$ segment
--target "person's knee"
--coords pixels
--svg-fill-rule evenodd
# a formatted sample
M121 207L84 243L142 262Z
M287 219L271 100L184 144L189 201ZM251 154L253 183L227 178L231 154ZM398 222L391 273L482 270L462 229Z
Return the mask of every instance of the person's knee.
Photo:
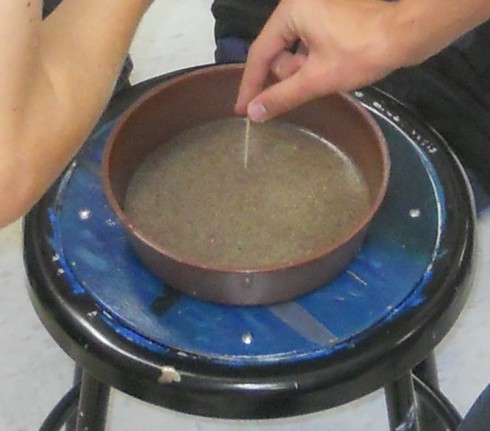
M237 37L224 37L216 40L215 60L217 64L230 63L245 62L248 52L249 47L251 42Z
M488 385L480 395L472 406L457 430L458 431L485 431L489 429L490 419L490 385Z

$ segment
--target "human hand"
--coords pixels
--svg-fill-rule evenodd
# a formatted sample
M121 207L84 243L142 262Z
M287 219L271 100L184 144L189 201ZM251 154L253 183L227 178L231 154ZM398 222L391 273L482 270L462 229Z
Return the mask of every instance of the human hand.
M359 87L380 78L392 69L394 63L387 55L387 44L385 27L393 8L393 4L375 0L282 0L251 47L236 106L237 112L243 115L247 113L253 120L262 121L273 117L319 96L336 91L345 91ZM263 85L270 72L274 73L281 81L262 91ZM287 50L299 40L304 48L293 54Z
M388 2L377 0L282 0L251 47L248 58L235 109L238 114L245 115L256 121L264 121L287 111L308 101L332 92L349 91L373 83L399 67L420 63L447 45L460 34L486 19L490 2L481 0L468 0L468 3L452 2L450 6L440 0L419 0ZM266 78L272 72L280 81L264 89ZM293 54L287 50L299 40L305 49Z

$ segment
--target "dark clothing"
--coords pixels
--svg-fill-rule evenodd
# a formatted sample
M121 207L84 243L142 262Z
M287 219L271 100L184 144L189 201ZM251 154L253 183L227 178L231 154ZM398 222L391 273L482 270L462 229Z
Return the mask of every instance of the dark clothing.
M461 424L457 429L457 431L487 431L490 427L490 386L487 386L472 406Z
M490 22L488 22L464 36L447 48L421 65L396 71L376 85L401 101L440 133L446 139L465 165L473 169L483 187L490 193Z
M215 19L215 37L217 40L229 37L234 37L243 39L250 42L255 38L276 6L278 2L277 0L214 0L212 7L212 13Z
M60 4L62 0L44 0L43 5L43 18L47 16Z

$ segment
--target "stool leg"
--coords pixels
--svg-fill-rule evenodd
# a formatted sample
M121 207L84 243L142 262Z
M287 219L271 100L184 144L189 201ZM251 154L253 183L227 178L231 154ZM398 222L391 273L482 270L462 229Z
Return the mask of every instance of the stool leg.
M413 369L414 374L421 380L425 383L430 385L433 389L439 389L439 384L437 368L435 356L432 351L427 358Z
M76 426L76 431L104 431L107 413L108 404L110 392L110 387L98 381L86 371L83 371L80 396Z
M413 369L414 376L415 375L427 385L434 390L439 390L439 383L436 362L434 353L433 352L422 362ZM418 404L418 414L420 427L424 430L437 431L445 431L446 429L443 423L439 420L438 416L428 404L417 398Z
M65 431L75 431L76 429L77 409L73 414L67 422L65 426ZM75 386L79 383L81 382L83 371L82 367L76 364L75 366L73 380L73 386Z
M418 422L416 401L413 381L411 372L410 372L385 387L385 394L388 412L390 431L420 431Z

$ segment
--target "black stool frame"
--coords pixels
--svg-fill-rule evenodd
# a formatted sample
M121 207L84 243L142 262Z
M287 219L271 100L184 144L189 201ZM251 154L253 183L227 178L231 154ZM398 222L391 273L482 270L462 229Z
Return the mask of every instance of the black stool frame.
M433 160L435 167L441 166L441 174L451 196L448 200L447 223L451 225L450 233L441 238L448 252L434 263L434 275L427 287L429 300L390 323L390 328L376 328L370 336L356 345L355 351L341 353L333 359L323 358L304 365L285 368L277 366L241 369L214 364L204 358L184 356L172 351L151 351L130 341L116 332L98 317L90 317L97 308L96 302L87 295L75 295L52 267L48 248L41 239L41 233L50 230L42 208L55 197L57 184L53 187L25 219L25 261L30 284L30 295L37 313L52 336L83 370L83 386L102 400L103 406L107 401L106 387L114 387L143 400L172 409L198 415L227 418L267 418L297 415L322 410L343 404L385 386L392 430L407 418L411 400L403 400L407 395L413 399L410 370L423 362L418 372L425 375L432 401L438 398L432 354L433 349L449 330L463 308L471 284L474 225L474 210L466 179L459 164L443 143L442 151L438 151ZM116 98L101 121L101 125L115 118L138 96L173 75L166 75L136 86ZM364 89L364 99L381 100L395 110L402 109L397 102L374 88ZM412 123L425 134L442 140L431 130L406 111L406 122ZM88 422L90 431L103 430L103 419ZM80 409L86 416L87 412L83 389ZM416 419L413 427L405 429L413 431L419 430ZM421 384L416 383L417 392L423 392ZM449 406L446 413L455 411Z

